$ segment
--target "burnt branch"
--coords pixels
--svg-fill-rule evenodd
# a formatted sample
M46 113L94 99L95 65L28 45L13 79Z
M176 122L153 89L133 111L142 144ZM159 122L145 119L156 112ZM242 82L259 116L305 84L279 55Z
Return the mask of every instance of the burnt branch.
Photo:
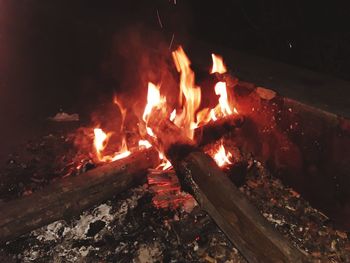
M0 243L16 238L21 235L35 229L60 219L68 219L80 213L84 210L105 200L135 185L145 182L148 168L156 166L159 161L158 152L151 148L150 149L137 152L126 158L100 166L76 177L69 177L56 182L43 190L22 198L5 203L0 208L1 212L0 219Z

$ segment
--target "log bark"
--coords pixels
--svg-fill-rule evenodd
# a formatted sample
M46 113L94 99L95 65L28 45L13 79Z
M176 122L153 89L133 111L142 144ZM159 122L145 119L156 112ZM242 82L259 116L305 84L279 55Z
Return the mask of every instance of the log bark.
M194 134L194 140L196 141L197 145L202 146L219 139L224 135L229 133L240 127L244 124L244 117L238 114L234 114L208 123L195 129Z
M160 140L165 151L165 154L172 163L176 171L183 189L189 192L193 195L200 205L213 219L229 239L249 262L307 262L302 253L291 244L266 221L262 216L247 200L210 157L199 150L194 142L184 137L180 130L173 124L166 120L152 120L151 125L152 129Z
M175 168L182 184L195 198L200 205L214 220L229 239L249 262L306 262L302 253L285 239L282 235L275 230L247 200L243 195L222 171L210 157L202 152L192 152L183 160L177 163Z
M159 161L158 154L154 149L150 148L132 154L126 158L100 166L76 177L71 177L60 180L42 190L26 197L5 203L0 208L0 243L14 239L23 234L60 219L67 219L82 212L82 211L108 199L114 195L119 193L135 185L145 182L148 168L156 166Z

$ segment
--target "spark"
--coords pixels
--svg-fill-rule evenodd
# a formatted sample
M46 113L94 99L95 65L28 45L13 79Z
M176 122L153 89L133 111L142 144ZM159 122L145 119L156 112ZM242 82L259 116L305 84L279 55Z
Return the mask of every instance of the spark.
M158 9L156 9L158 21L161 29L162 27L163 29L163 26L160 16Z
M175 36L173 32L172 37L169 45L169 49L170 51L174 40L174 36Z

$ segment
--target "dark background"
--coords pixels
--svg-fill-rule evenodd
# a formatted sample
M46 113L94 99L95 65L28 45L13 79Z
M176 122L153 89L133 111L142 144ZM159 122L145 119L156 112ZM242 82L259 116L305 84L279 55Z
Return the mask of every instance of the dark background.
M243 51L306 68L348 80L350 79L350 49L349 10L348 6L334 1L276 1L199 1L167 0L145 1L127 1L107 0L101 1L79 0L0 0L0 119L2 127L0 135L3 154L13 148L15 144L35 133L44 120L61 109L68 112L88 113L89 106L95 104L100 97L107 97L115 90L131 91L134 85L125 85L133 74L137 74L138 58L142 52L142 42L145 41L145 53L152 49L161 49L170 43L173 34L176 43L188 44L198 41ZM132 68L124 53L131 53ZM162 22L162 28L157 18L157 9Z

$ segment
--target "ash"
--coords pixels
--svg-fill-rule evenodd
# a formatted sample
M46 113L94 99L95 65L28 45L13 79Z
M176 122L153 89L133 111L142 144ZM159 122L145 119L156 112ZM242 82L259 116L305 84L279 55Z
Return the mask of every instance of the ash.
M155 208L152 199L154 195L146 185L133 189L83 213L78 217L69 222L63 221L58 221L30 233L13 242L7 244L2 249L2 254L11 262L138 262L142 263L153 262L246 262L218 228L208 215L197 206L189 213L181 208L174 210Z
M279 231L314 262L350 262L350 241L348 233L338 230L333 226L331 220L321 212L314 208L296 192L292 189L284 186L280 180L275 178L258 162L255 160L251 170L248 174L246 183L239 189L245 194L252 204L256 206L264 217Z

